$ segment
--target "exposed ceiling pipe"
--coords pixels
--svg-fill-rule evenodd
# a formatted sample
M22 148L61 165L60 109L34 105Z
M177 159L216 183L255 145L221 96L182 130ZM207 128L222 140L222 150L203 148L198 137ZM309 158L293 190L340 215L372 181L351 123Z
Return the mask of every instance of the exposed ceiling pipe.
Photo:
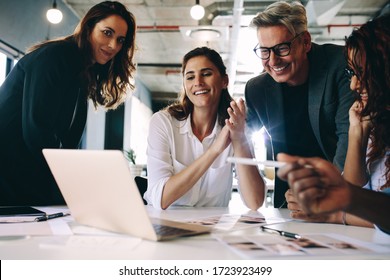
M81 17L75 10L72 5L67 2L70 2L66 0L62 0L62 1L67 7L77 18L81 19Z
M345 0L335 0L317 1L309 0L305 6L307 15L308 25L324 26L330 23L341 9L345 3Z
M215 2L210 5L205 7L205 16L199 21L199 25L212 25L212 21L213 21L215 17L220 16L232 15L232 12L234 15L234 7L236 4L236 0L233 2L235 3L229 2ZM276 1L253 1L249 2L245 1L240 7L244 9L241 12L241 14L246 14L253 15L259 12L264 10L268 6Z
M332 28L345 27L359 27L363 24L329 24L326 26L328 29L328 30Z
M167 25L154 25L150 26L137 26L137 32L159 32L163 31L170 32L180 32L180 27L176 25L171 25L173 26Z
M230 83L229 84L229 91L233 96L234 83L236 79L237 59L238 37L239 39L240 28L241 16L243 12L243 0L234 0L233 15L233 25L231 33L229 51L230 49L229 56L229 61L228 70Z
M138 26L137 28L137 32L180 32L180 26L174 25L171 26L167 25L161 26L155 25L151 25L153 26ZM328 28L328 29L332 28L351 27L359 27L362 25L360 24L330 24L325 26L323 26ZM314 29L323 28L323 27L316 26L314 27L309 27ZM231 28L235 25L231 25L229 27ZM234 21L236 20L235 18Z
M4 52L5 53L10 57L12 57L16 59L20 59L21 57L25 55L25 53L9 44L1 39L0 40L0 51Z

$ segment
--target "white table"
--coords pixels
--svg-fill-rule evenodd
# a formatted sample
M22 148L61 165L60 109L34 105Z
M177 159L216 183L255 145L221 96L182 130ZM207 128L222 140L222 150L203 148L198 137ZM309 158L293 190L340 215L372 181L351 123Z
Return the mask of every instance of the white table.
M152 259L169 260L200 260L204 259L227 260L234 260L242 258L238 254L215 239L215 237L209 234L200 236L181 238L170 241L154 242L123 235L103 234L99 231L93 231L88 233L67 235L23 236L23 224L21 224L18 232L19 236L8 238L0 237L0 259L4 260L11 259L35 259L39 260L54 259L87 259L91 260L106 259L123 259L146 260ZM279 229L298 233L302 235L306 233L336 233L366 242L376 242L376 234L374 229L340 225L313 223L306 223L298 221L288 221L274 226ZM243 206L237 194L234 194L231 204L228 208L199 208L169 209L161 212L148 206L149 215L167 219L186 220L225 214L253 214ZM373 254L371 255L350 255L316 256L309 258L328 259L390 259L390 254ZM263 207L258 212L266 218L272 217L289 218L288 210ZM230 232L229 235L270 235L261 231L258 226L248 228ZM278 256L274 259L307 259L307 256ZM35 223L39 227L47 226L47 222ZM0 224L0 235L7 225ZM390 238L388 244L383 246L390 246ZM68 217L58 219L71 219ZM72 228L77 231L77 227Z

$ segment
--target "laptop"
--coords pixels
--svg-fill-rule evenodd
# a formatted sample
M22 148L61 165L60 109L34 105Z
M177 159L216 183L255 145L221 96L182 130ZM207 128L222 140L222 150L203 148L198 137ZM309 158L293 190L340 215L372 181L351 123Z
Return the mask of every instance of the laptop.
M43 149L43 154L71 213L75 220L80 224L94 227L114 232L132 235L141 238L156 241L171 239L178 237L202 234L210 232L210 228L204 226L149 217L138 188L130 172L128 162L120 150L79 150L57 149Z

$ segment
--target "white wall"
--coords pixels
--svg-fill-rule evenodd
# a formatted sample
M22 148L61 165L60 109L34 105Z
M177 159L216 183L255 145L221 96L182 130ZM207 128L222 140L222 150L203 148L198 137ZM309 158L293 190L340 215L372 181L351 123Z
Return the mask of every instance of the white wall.
M131 148L136 152L136 164L146 164L146 155L147 141L149 122L153 112L151 108L151 97L150 93L142 83L136 80L136 89L134 93L129 95L124 105L124 124L123 149L127 150ZM96 111L93 105L90 101L88 110L87 127L86 125L85 137L83 141L83 148L89 149L104 150L105 129L106 111L99 107Z
M147 140L149 124L150 119L153 113L151 109L139 100L136 96L133 96L127 100L125 106L124 134L123 148L126 149L132 148L136 154L136 164L146 164L146 156Z
M85 149L98 150L103 150L104 148L105 130L105 126L106 112L101 106L96 110L93 105L92 101L89 101L88 108L88 114L85 134L84 137L83 144L85 147Z

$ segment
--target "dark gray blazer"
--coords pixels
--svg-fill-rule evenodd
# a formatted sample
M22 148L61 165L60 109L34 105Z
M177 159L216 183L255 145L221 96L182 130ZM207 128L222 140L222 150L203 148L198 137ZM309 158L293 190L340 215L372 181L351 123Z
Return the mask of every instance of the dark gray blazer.
M313 43L312 48L308 55L310 67L308 85L308 110L311 126L315 136L324 154L328 160L333 162L341 171L344 165L348 142L349 116L348 112L354 100L354 95L349 88L349 82L344 73L346 62L343 53L343 47L330 44L318 45ZM281 84L275 82L271 76L266 73L262 74L248 81L245 90L245 98L248 109L247 122L250 129L257 130L264 126L272 138L272 142L275 158L277 153L286 150L285 143L289 140L285 138L284 131L284 124L282 90ZM284 193L286 190L280 190L283 194L278 195L284 199ZM275 192L278 192L276 185Z
M87 108L87 96L85 91L81 91L81 81L80 77L82 56L75 42L55 42L40 48L24 56L14 67L0 88L0 205L41 205L64 204L63 199L54 181L42 154L42 148L77 148L79 144L86 120Z

